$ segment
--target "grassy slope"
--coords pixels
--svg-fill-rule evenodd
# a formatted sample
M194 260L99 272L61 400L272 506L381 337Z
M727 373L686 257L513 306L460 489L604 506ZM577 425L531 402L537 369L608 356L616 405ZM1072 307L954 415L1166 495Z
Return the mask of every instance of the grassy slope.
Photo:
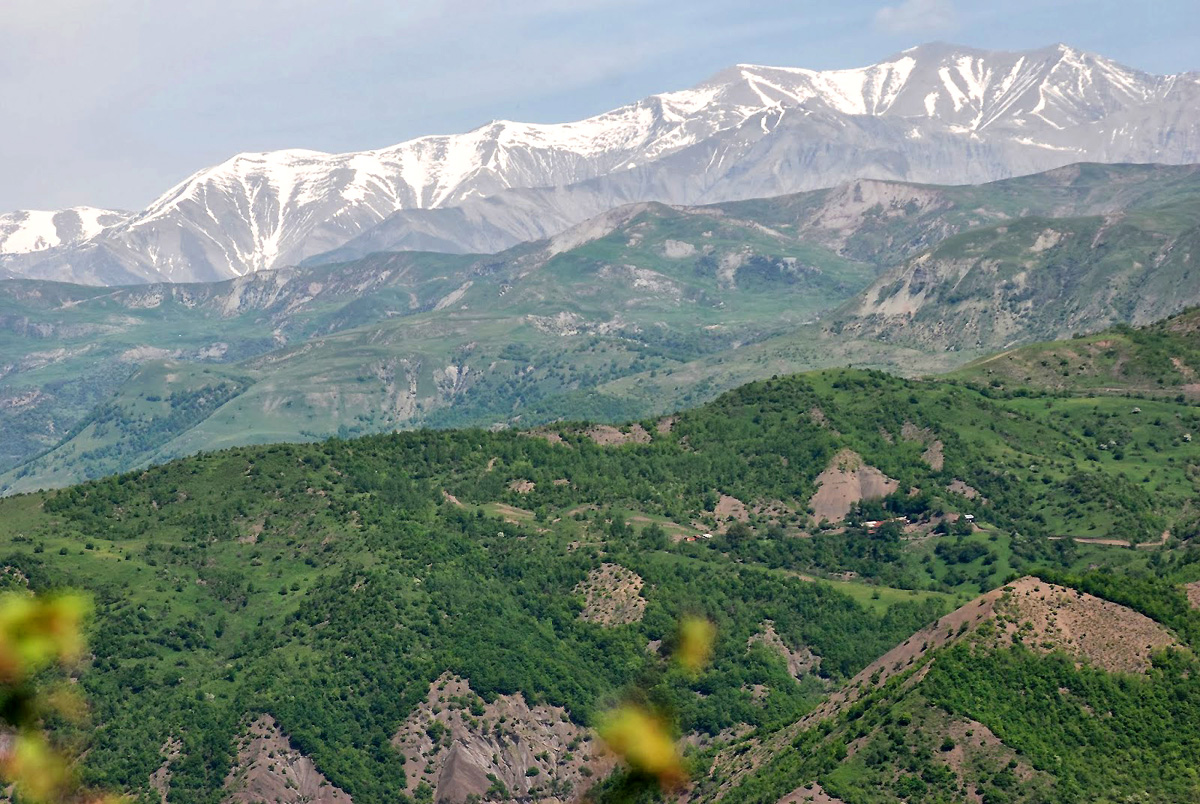
M110 409L123 409L135 427L144 394L168 397L170 388L147 389L147 372L131 377L132 362L167 359L157 376L178 373L178 363L202 361L216 374L245 378L241 392L200 426L181 426L180 416L158 427L151 447L136 453L114 445L133 440L126 432L64 445L5 479L16 491L91 477L206 448L246 442L249 432L259 441L299 440L433 424L439 426L549 419L567 410L575 415L619 418L635 408L607 401L590 407L587 398L597 384L628 373L682 362L791 327L842 301L872 278L873 270L819 247L705 215L653 206L615 228L576 239L565 251L556 243L519 247L492 258L413 254L373 256L356 263L210 285L99 291L40 283L13 283L5 300L14 323L0 343L22 367L0 378L0 392L15 400L4 426L13 433L11 464L54 445L64 431L88 429L86 407L112 394ZM682 237L700 244L692 255L675 254L665 244ZM57 383L69 376L81 392L72 407ZM18 357L32 330L41 333L37 351Z
M1200 367L1200 310L1193 309L1148 326L1139 328L1120 327L1067 341L1046 342L1014 349L973 362L954 372L953 376L999 388L1025 386L1065 392L1128 393L1195 396L1200 394L1197 378Z

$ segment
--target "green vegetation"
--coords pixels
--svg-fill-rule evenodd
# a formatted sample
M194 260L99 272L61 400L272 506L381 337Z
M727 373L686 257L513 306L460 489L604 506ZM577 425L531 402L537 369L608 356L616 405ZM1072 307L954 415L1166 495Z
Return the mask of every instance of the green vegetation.
M1026 645L1019 630L1009 639L988 619L971 632L960 628L958 640L936 650L870 690L833 717L788 734L758 771L736 778L724 801L769 804L797 789L819 783L825 791L850 804L896 801L1072 802L1191 801L1200 793L1194 763L1200 695L1200 665L1191 649L1169 649L1156 655L1147 675L1107 672L1048 644ZM1149 572L1068 574L1046 571L1038 573L1054 582L1130 605L1168 626L1194 649L1198 613L1187 604L1174 581L1193 575L1197 552L1191 549ZM712 785L724 781L720 774L705 783L700 798L708 797Z
M9 590L83 589L97 601L89 666L76 685L91 703L92 722L46 719L55 741L83 753L82 782L156 801L150 775L169 770L171 804L217 804L248 722L266 713L324 776L361 804L401 801L433 801L435 790L389 741L440 676L460 675L484 702L517 692L587 726L619 700L674 714L696 743L686 762L706 776L695 797L767 804L815 783L846 802L1186 801L1200 797L1194 766L1200 697L1200 617L1182 584L1200 581L1198 322L1195 310L1152 325L1012 349L935 380L902 379L873 369L933 370L962 362L999 337L1015 341L1099 321L1140 319L1170 300L1163 285L1189 277L1196 170L1090 166L978 188L917 188L883 183L696 211L647 206L608 230L492 256L392 255L215 285L104 290L11 281L0 304L0 357L15 368L0 380L5 433L0 480L10 494L87 479L89 483L0 499L0 585ZM1160 653L1146 676L1113 675L1056 649L965 622L947 644L860 679L815 723L800 718L888 650L972 597L1028 574L1137 610L1169 629L1183 647ZM921 251L962 280L921 290L938 304L916 315L916 328L944 313L962 348L937 354L872 339L897 335L869 315L812 324L898 262ZM1092 297L1110 271L1173 245L1163 274L1076 313L1032 299ZM718 626L713 662L693 677L666 662L679 621L697 615ZM1007 296L1002 315L959 321L997 280ZM623 609L594 593L596 576L636 581ZM1117 223L1093 217L1100 200L1126 209ZM772 746L750 773L727 761ZM892 298L914 287L896 273L879 286ZM442 745L454 736L436 719L423 735ZM628 790L620 773L600 786L602 799ZM487 798L508 798L510 787L493 773ZM546 767L520 763L519 778L541 778ZM453 702L481 718L481 701ZM802 365L827 370L782 377Z
M1088 667L1079 668L1067 655L1040 656L1021 646L982 652L965 643L954 646L937 659L925 686L933 704L991 726L999 738L1028 758L1034 767L1055 777L1053 800L1066 802L1119 801L1148 794L1158 801L1188 801L1200 794L1193 758L1200 747L1200 680L1196 679L1200 666L1192 656L1173 653L1161 657L1148 678L1119 676ZM1020 781L1016 775L990 801L1029 800L1013 795Z
M1187 505L1200 483L1193 446L1181 436L1200 425L1197 409L1169 398L1139 400L1139 413L1121 397L1076 398L944 381L904 380L877 372L840 370L755 382L667 421L624 427L630 444L602 446L588 424L562 424L535 432L424 431L311 444L241 447L52 492L0 500L0 540L6 565L37 590L71 585L92 592L98 604L92 666L81 682L100 728L62 731L86 745L85 780L100 787L144 792L168 740L179 739L182 753L171 763L171 801L217 802L246 718L267 711L330 781L363 802L403 799L405 775L388 740L434 679L446 671L463 676L484 699L515 692L563 707L584 724L622 691L655 677L649 696L680 717L680 729L713 735L745 724L765 735L790 725L836 685L953 605L1033 568L1132 606L1194 640L1196 618L1179 593L1158 595L1200 567L1193 552L1172 549L1131 550L1049 537L1107 537L1139 542L1195 526ZM957 785L934 768L946 736L935 729L877 731L912 704L893 678L876 695L896 702L805 737L736 795L759 802L816 777L847 801L871 801L866 789L916 797ZM1075 732L1026 739L1021 720L1005 731L1017 677L1045 672L1060 680L1070 667L1018 655L990 657L994 702L981 706L951 650L918 689L934 705L987 724L1009 747L990 774L989 801L1004 801L1011 753L1037 772L1020 780L1020 790L1041 790L1051 776L1060 790L1125 790L1152 761L1141 739L1125 736L1130 762L1097 777L1097 752L1083 752L1065 769L1047 763ZM896 482L896 493L853 503L843 523L814 523L809 512L818 477L845 449ZM580 618L579 583L604 563L620 564L643 579L644 617L609 628ZM664 660L646 644L671 639L676 622L696 612L719 626L715 659L699 677L651 670ZM1183 694L1180 665L1167 663L1140 693L1113 681L1094 701L1130 714L1154 696ZM779 650L752 640L768 620L788 650L811 652L816 666L794 678ZM185 397L144 401L150 411L189 412L228 381L216 376ZM841 763L837 728L875 737L853 762ZM1180 743L1158 771L1167 792L1191 789L1172 758L1191 748ZM1115 434L1123 454L1097 447L1098 438ZM1090 566L1136 582L1107 584ZM1085 668L1069 687L1100 684ZM894 774L902 746L911 770ZM940 444L936 468L927 451ZM975 526L953 516L972 512Z
M0 413L13 439L0 452L0 483L8 492L60 486L233 444L315 440L413 428L538 423L563 417L619 420L681 401L680 394L652 405L598 390L608 382L632 375L663 371L792 329L848 298L875 277L874 267L746 223L652 205L615 228L564 245L527 244L493 257L416 254L377 255L348 264L285 271L207 285L139 287L107 290L25 281L7 282L0 291L0 355L17 367L0 378ZM205 402L165 411L159 402L203 389Z
M980 633L935 653L924 667L929 673L914 684L921 667L893 679L836 718L801 733L760 771L746 778L723 798L729 802L772 802L796 789L819 781L824 790L851 804L871 804L902 800L922 802L1113 802L1134 800L1191 801L1200 791L1193 760L1197 747L1196 717L1200 701L1200 666L1192 655L1172 651L1161 656L1147 676L1116 675L1084 665L1063 653L1039 654L1023 646L991 647L989 625Z
M1200 397L1200 386L1197 379L1200 368L1200 310L1191 309L1142 328L1120 325L1102 332L1069 340L1037 344L1011 350L971 363L955 372L954 376L996 388L1029 387L1073 393L1120 394L1133 393L1145 395L1191 398Z

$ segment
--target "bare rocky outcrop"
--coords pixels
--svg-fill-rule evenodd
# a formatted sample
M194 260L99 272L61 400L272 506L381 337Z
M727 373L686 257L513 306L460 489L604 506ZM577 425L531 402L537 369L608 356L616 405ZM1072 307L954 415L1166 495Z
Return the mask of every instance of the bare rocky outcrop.
M829 426L828 419L823 411L820 407L813 405L809 411L809 416L812 422L818 426L825 428Z
M562 436L559 432L545 428L539 428L523 433L523 434L531 437L542 438L552 444L564 444L565 442Z
M683 259L691 257L695 255L697 250L694 244L686 242L669 239L665 239L662 248L663 255L669 259Z
M1152 653L1178 644L1173 635L1162 626L1139 612L1088 594L1029 578L1012 583L996 606L997 620L1009 637L1019 639L1034 650L1063 650L1105 671L1144 672L1148 670Z
M942 471L944 464L944 444L939 440L934 440L921 455L922 459L929 467L935 471Z
M595 752L590 734L583 728L571 722L564 708L546 705L529 706L522 695L501 695L487 704L474 693L466 680L446 674L431 684L425 700L407 718L391 741L404 758L410 796L423 784L430 786L435 803L459 804L475 797L504 800L579 801L594 779L603 778L613 766L612 758Z
M814 782L806 786L800 787L780 800L776 804L844 804L843 800L830 795L824 791L820 785Z
M1192 608L1200 609L1200 581L1196 581L1188 584L1185 587L1187 597Z
M329 783L316 767L310 758L295 750L272 716L264 714L254 720L240 739L237 760L226 779L224 804L351 804L351 796Z
M714 512L719 522L726 522L733 520L744 522L748 521L749 515L745 504L740 500L729 495L721 494L715 507Z
M180 756L182 745L181 741L175 737L170 737L160 748L160 754L163 758L162 764L149 778L150 787L159 795L162 804L166 804L170 787L170 783L172 776L171 763Z
M847 449L834 456L827 469L816 478L817 489L810 501L814 521L841 522L854 504L864 500L879 499L899 489L898 481L889 478L879 470L864 463L860 455Z
M593 425L584 430L572 430L568 433L581 434L601 446L619 446L632 443L645 444L651 441L651 435L641 424L635 423L622 428L606 424ZM529 436L543 438L553 444L567 444L563 437L563 433L543 426L524 433ZM674 417L669 417L659 422L657 430L661 433L669 432L674 422Z
M933 431L928 428L919 427L907 420L901 427L901 436L905 441L916 442L926 446L926 450L922 454L922 459L933 471L941 471L944 465L944 444L938 439Z
M986 503L988 501L979 494L978 490L961 480L956 478L946 486L948 492L960 495L971 500L979 499Z
M902 424L901 431L902 440L922 443L926 443L934 439L934 434L930 429L919 427L910 421L906 421Z
M637 574L618 564L606 563L590 572L586 580L577 585L574 592L584 596L585 602L580 618L585 621L610 626L633 623L641 620L647 601L639 594L645 582Z
M610 425L595 425L586 430L584 434L598 445L605 446L617 446L632 443L642 444L651 442L651 435L639 424L632 424L625 431Z

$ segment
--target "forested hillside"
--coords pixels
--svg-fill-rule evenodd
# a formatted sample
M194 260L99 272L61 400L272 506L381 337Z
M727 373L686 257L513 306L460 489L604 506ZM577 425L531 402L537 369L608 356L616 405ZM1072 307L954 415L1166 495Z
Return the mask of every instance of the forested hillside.
M874 709L824 710L831 726L801 721L827 695L939 616L1018 575L1037 571L1145 612L1175 635L1161 645L1192 644L1197 624L1178 583L1200 579L1193 501L1200 486L1197 408L1174 398L1081 397L841 370L754 382L690 412L623 425L559 424L531 431L424 431L311 444L235 448L74 487L0 501L0 538L10 586L82 588L97 598L91 661L79 681L94 709L88 725L55 724L59 735L81 747L89 783L180 802L218 802L239 785L272 784L289 803L294 791L268 750L311 763L327 792L366 802L452 798L451 789L493 799L517 795L570 799L611 767L582 731L514 767L506 713L544 704L581 728L631 690L673 713L678 732L694 735L693 761L698 799L728 794L770 802L819 777L847 801L891 800L902 783L910 800L960 800L982 774L922 777L931 760L922 747L940 727L909 728L926 712L919 700L985 724L1026 776L1003 798L1008 782L988 776L989 800L1083 800L1100 760L1089 753L1068 768L1052 764L1075 744L1102 746L1091 731L1031 732L1007 705L1031 678L1064 678L1094 712L1103 700L1122 722L1159 695L1192 707L1200 674L1178 656L1131 687L1098 670L1051 663L1004 644L979 666L950 644L919 687L881 687ZM1125 770L1151 792L1195 790L1170 753L1155 753L1146 741L1191 750L1149 731L1121 738L1133 753ZM679 619L695 613L713 620L719 634L714 662L696 677L664 665ZM401 732L432 750L460 738L494 747L473 765L432 753L421 760ZM722 746L770 745L788 735L756 771L729 771ZM892 740L841 764L842 743L883 733ZM471 693L437 694L446 677L463 679ZM1129 793L1128 780L1111 778L1104 789ZM1106 585L1098 570L1131 580Z

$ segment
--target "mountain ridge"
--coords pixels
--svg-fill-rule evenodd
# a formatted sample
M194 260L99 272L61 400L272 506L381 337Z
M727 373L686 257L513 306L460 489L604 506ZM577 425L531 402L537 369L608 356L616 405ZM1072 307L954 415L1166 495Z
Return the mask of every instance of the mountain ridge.
M551 237L492 255L385 252L343 263L261 272L216 283L156 283L109 289L24 279L0 284L0 424L9 437L0 449L0 487L10 492L80 479L246 440L301 440L414 427L527 427L566 416L604 421L661 414L763 376L852 363L911 375L946 370L1010 344L1067 336L1175 313L1192 298L1188 239L1200 200L1200 167L1080 165L981 186L942 187L871 180L788 196L692 208L644 202L619 208ZM900 293L912 269L944 264L946 271L924 273L928 302L918 316L861 314L863 291ZM1009 312L1033 291L1041 302L1016 317ZM1105 215L1123 220L1097 240ZM965 259L971 282L954 284ZM1155 257L1170 243L1181 244L1162 262Z
M5 269L19 275L103 284L219 279L309 259L367 236L373 250L437 246L448 251L494 250L546 236L625 202L650 201L691 204L793 193L863 177L945 183L970 183L1035 172L1079 160L1200 162L1200 74L1153 76L1063 45L1018 53L994 52L937 44L918 47L868 67L826 71L744 65L729 68L691 88L657 95L583 120L553 125L494 121L464 134L427 136L377 150L332 155L300 149L239 155L184 179L144 210L80 243L2 257ZM482 242L473 229L491 231ZM462 208L461 216L438 213Z

